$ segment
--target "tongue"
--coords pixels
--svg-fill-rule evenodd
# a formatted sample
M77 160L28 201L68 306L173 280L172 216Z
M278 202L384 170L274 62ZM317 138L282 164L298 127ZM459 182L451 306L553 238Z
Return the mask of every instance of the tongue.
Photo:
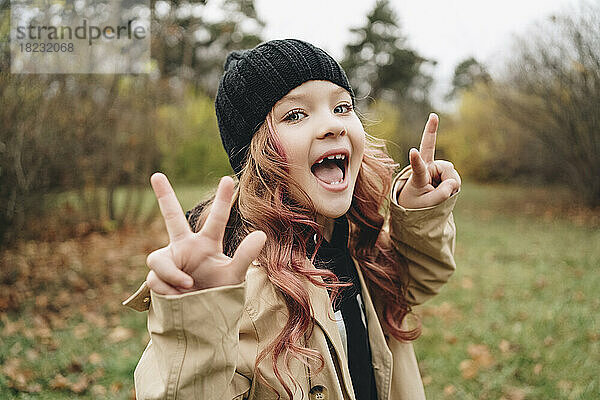
M312 169L313 174L319 179L326 183L340 182L343 178L343 172L335 162L329 161L325 161L321 163L316 165Z

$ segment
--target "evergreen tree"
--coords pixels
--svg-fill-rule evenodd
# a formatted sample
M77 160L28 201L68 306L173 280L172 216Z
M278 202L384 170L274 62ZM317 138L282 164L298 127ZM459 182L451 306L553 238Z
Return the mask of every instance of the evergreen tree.
M458 64L455 68L452 84L452 91L447 95L447 99L450 100L466 89L470 89L478 82L490 83L491 78L485 66L477 61L474 57L469 57Z
M436 63L423 57L414 50L407 47L405 38L401 31L397 16L391 6L389 0L378 0L373 9L367 16L367 22L364 26L350 29L357 39L345 47L345 54L342 65L346 71L359 99L368 96L376 99L381 98L394 103L402 103L406 100L420 102L427 102L428 92L432 79L422 71L422 65L426 63Z

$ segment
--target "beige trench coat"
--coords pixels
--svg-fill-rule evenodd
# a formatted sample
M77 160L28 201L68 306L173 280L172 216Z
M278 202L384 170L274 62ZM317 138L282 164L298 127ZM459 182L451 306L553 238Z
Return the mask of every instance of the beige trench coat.
M263 382L254 378L253 369L257 355L279 334L287 319L287 310L282 296L269 281L265 272L255 261L248 270L245 282L237 285L214 288L178 295L160 295L149 290L144 283L124 304L139 311L148 310L148 326L150 340L135 370L134 378L137 399L180 399L225 400L237 399L268 400L278 398ZM408 292L410 303L417 305L436 295L454 271L455 228L452 213L458 192L437 206L413 210L405 209L396 203L397 185L410 175L410 166L396 176L392 186L389 230L397 248L407 259L411 278ZM296 389L293 399L355 399L344 349L326 289L316 287L307 281L305 287L309 291L314 311L315 329L306 344L324 355L325 367L318 375L294 359L290 369L302 387ZM372 297L359 268L357 268L362 290L377 390L380 400L402 400L425 399L424 390L412 344L398 341L384 330L380 320L380 303ZM286 398L283 388L275 376L269 355L260 365L261 372L272 386Z

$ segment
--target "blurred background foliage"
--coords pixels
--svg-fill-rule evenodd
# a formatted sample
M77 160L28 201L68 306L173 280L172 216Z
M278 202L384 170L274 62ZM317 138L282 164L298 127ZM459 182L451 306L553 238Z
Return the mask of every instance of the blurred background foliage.
M8 41L2 42L0 89L2 94L0 152L0 223L1 243L10 243L20 238L58 238L121 227L153 218L142 205L150 174L160 168L178 183L213 184L222 174L231 173L219 137L212 104L226 54L233 49L248 48L260 43L264 26L251 0L223 0L188 2L152 1L152 56L154 68L151 74L135 76L38 75L34 76L10 74ZM492 77L486 67L471 57L458 64L447 100L456 105L454 111L442 113L437 157L451 159L464 176L483 182L495 181L567 185L580 200L592 208L600 204L599 96L600 70L598 7L590 6L576 13L543 19L523 37L515 40L511 57L502 61L504 70ZM433 107L430 100L431 70L436 64L409 47L397 15L387 0L379 0L365 18L364 25L352 28L341 61L356 91L360 113L369 132L388 140L390 153L402 164L410 147L418 145L424 120ZM132 188L123 196L122 205L116 201L120 188ZM8 34L8 20L3 18L0 33Z
M49 398L79 395L95 398L131 398L131 373L146 340L143 316L124 316L114 299L122 299L144 276L144 256L164 243L164 234L149 183L149 176L158 169L168 174L186 210L208 195L221 176L233 173L221 144L214 109L214 97L227 52L254 46L262 41L264 25L251 0L152 1L152 71L149 75L22 75L10 73L9 2L0 0L0 248L0 305L1 351L0 397L47 391ZM565 314L578 316L577 340L588 340L571 354L599 354L597 321L581 321L600 305L586 300L596 288L597 274L588 276L600 262L590 243L597 243L600 187L600 6L589 2L578 10L541 19L525 34L513 40L511 52L492 69L470 56L456 65L452 87L445 99L453 105L441 113L436 157L452 161L463 178L465 208L457 210L468 244L456 251L465 268L449 293L458 313L469 313L474 300L463 293L476 283L496 285L503 292L486 304L491 309L514 295L504 296L504 276L489 282L478 264L482 259L516 277L533 267L542 277L555 271L555 264L577 266L575 274L544 279L527 276L534 292L548 288L548 305L556 288L569 281L575 303L555 304ZM359 115L369 133L387 140L390 154L404 167L410 147L418 147L425 119L434 110L430 94L436 63L411 48L389 0L378 0L365 17L365 23L350 30L341 62L356 92ZM487 374L512 387L487 385L486 380L474 381L473 368L491 368L486 349L470 346L468 363L459 368L466 383L429 388L439 394L457 393L458 398L478 398L463 391L482 391L487 398L580 398L575 393L600 393L600 381L594 380L560 379L561 363L547 367L536 352L522 363L532 370L518 377L507 367ZM545 239L532 231L517 243L537 243L542 261L531 258L527 249L514 249L506 244L517 226L558 233ZM520 348L537 348L538 342L522 342L508 332L506 338L490 337L501 342L499 358L519 355ZM447 333L439 350L442 354L468 324L453 320L438 329ZM425 380L438 376L433 354L422 366ZM425 318L448 315L446 302L424 310ZM499 327L481 315L472 329L491 332ZM550 327L542 329L544 347L562 337ZM77 346L78 340L105 340L102 348ZM572 237L567 256L556 254L564 237ZM40 362L39 355L47 351L59 352L56 361ZM531 390L541 376L554 388ZM529 304L526 298L505 304L503 310ZM425 337L438 347L440 341L425 332ZM579 375L591 373L584 360ZM456 349L447 362L463 355ZM571 222L551 223L558 216ZM68 356L84 350L87 356ZM515 388L525 382L531 389Z

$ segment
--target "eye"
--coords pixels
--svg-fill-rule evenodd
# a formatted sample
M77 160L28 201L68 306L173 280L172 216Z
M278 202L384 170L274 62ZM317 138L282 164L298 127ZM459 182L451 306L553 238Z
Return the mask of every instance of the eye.
M341 104L335 107L334 112L343 113L347 113L351 111L353 109L351 104L345 103L343 104Z
M301 120L302 119L301 115L306 116L306 112L305 114L302 110L297 109L293 110L292 110L285 115L283 119L285 121L296 122Z

